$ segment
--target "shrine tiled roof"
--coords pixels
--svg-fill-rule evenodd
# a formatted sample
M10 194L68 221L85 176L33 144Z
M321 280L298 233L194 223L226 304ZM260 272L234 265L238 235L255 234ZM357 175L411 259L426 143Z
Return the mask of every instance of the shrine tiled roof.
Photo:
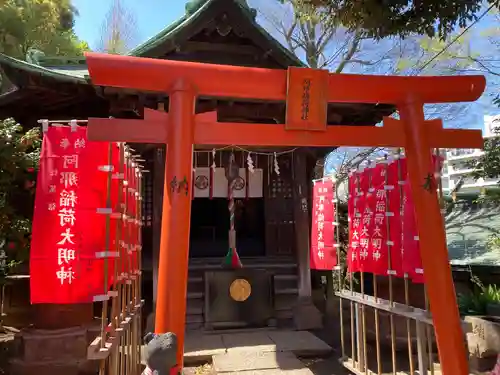
M202 25L209 19L220 12L228 11L230 6L248 24L258 41L266 41L266 48L271 50L285 66L305 66L300 60L256 22L256 11L248 6L245 0L193 0L187 3L185 14L179 19L142 44L130 51L127 55L142 57L152 57L153 51L158 48L169 48L174 49L176 44L188 39ZM0 66L8 77L14 74L25 73L45 76L57 80L85 84L88 73L84 57L67 58L67 64L58 63L55 67L46 61L54 58L41 56L38 63L32 63L16 59L0 54Z
M42 75L51 78L67 82L86 84L87 82L85 78L88 74L88 71L85 65L81 66L69 65L62 65L59 67L42 66L41 64L36 64L16 59L0 53L0 67L4 70L7 75L9 75L15 71L25 71L34 74Z
M209 9L217 7L226 11L226 6L236 6L240 11L244 18L254 29L259 34L265 38L269 45L273 47L277 53L282 54L288 62L287 66L306 66L301 61L270 34L256 21L256 10L248 6L247 0L191 0L186 5L186 10L185 15L161 31L156 35L132 50L128 55L137 56L147 56L152 49L163 44L167 41L174 41L177 39L183 39L183 35L190 26L202 18Z

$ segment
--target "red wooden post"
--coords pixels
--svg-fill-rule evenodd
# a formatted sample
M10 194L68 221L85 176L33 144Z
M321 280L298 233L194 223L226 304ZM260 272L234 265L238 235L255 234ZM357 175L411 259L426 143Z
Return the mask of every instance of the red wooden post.
M168 137L164 185L164 193L162 213L162 224L159 259L159 268L155 325L156 333L174 332L178 339L177 363L182 369L184 345L188 266L191 201L192 160L193 148L195 94L185 81L178 80L170 92L170 96Z
M440 328L435 330L438 350L440 357L443 374L468 374L469 372L463 334L449 260L443 220L441 215L434 173L435 167L432 158L432 150L428 140L440 129L441 125L437 126L435 122L428 122L424 121L423 103L410 101L399 107L402 126L406 135L405 150L407 158L409 178L412 188L412 193L417 219L421 257L434 326Z

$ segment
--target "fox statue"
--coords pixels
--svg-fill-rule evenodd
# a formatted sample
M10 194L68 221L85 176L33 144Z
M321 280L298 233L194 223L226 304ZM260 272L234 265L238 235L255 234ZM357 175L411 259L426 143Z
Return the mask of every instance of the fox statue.
M157 334L149 333L145 335L144 340L145 346L144 355L146 364L146 368L141 375L178 375L179 371L177 366L176 355L178 345L177 336L173 333L169 332L164 334Z

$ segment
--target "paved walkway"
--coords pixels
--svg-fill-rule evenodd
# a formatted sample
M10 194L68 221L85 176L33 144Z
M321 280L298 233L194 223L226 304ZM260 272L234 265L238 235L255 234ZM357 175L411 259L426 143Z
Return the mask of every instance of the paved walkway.
M262 331L239 333L207 334L199 333L188 333L185 344L185 366L212 362L215 372L226 375L252 375L256 374L269 375L287 374L300 375L313 374L298 357L317 357L331 354L332 348L314 335L306 331L266 330Z

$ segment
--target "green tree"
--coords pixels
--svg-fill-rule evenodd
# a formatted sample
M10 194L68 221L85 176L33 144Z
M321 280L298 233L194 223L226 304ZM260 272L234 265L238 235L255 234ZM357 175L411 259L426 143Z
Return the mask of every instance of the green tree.
M473 173L473 177L477 179L482 178L487 178L491 179L500 178L500 137L493 137L485 139L484 146L484 154L478 159L472 162L473 168L476 170Z
M500 130L496 129L497 136L486 138L484 142L484 153L477 159L470 161L469 166L474 170L471 174L474 179L499 179L496 186L500 189ZM479 198L480 201L500 203L500 193L499 189L486 189L483 194Z
M48 55L56 56L60 55L71 56L80 56L88 48L88 44L78 39L73 30L74 18L77 14L76 10L71 4L70 0L3 0L0 10L0 52L19 59L25 59L30 51L36 50Z
M38 166L41 143L40 131L37 127L24 133L21 126L12 119L0 120L0 277L8 273L10 266L26 260L29 252L29 240L31 232L31 220L33 212L33 202L36 172Z
M441 64L447 74L484 74L488 82L487 93L496 97L493 103L500 105L499 97L496 95L500 81L500 66L498 58L500 51L500 13L496 10L490 10L484 18L484 22L491 26L473 34L472 32L458 38L449 38L453 43L434 40L430 43L427 43L428 48L439 51L443 51L433 63L435 65ZM473 48L471 41L473 37L477 43L474 43L476 48Z
M343 25L351 30L361 29L365 34L378 39L390 36L408 36L413 34L426 35L431 37L438 36L443 39L450 35L458 27L463 27L478 17L485 2L481 0L460 1L448 0L388 0L384 1L376 0L292 0L301 11L301 17L306 18L310 17L311 12L321 12L330 23ZM488 5L495 8L499 8L500 0L487 0Z
M285 46L311 68L324 69L337 73L353 73L393 75L412 75L423 74L438 75L449 72L453 69L465 69L473 63L469 60L457 57L466 53L468 45L468 34L461 37L443 52L442 51L455 35L451 35L445 40L415 35L404 38L397 36L376 40L361 28L351 30L339 22L332 22L328 14L318 7L309 7L299 0L281 0L281 5L267 2L259 8L259 15L276 30ZM327 159L318 161L316 177L322 177L325 164L328 164L327 172L332 172L341 180L346 177L348 171L369 159L377 156L382 149L376 147L370 148L342 147L332 152ZM462 114L468 108L468 104L459 103L434 106L426 106L426 115L430 118L440 117L447 121L453 120ZM439 59L433 59L439 53ZM343 123L340 116L339 121Z

